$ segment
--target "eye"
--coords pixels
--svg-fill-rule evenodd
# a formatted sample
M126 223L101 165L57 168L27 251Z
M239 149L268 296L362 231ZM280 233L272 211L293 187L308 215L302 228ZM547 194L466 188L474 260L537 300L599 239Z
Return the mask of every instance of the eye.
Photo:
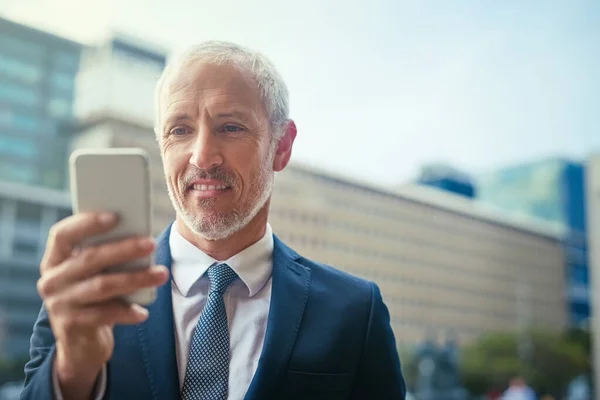
M239 126L235 125L225 125L221 130L227 133L232 133L244 131L245 129Z
M190 131L188 128L184 127L176 127L169 132L171 136L172 135L179 136L184 135L190 132Z

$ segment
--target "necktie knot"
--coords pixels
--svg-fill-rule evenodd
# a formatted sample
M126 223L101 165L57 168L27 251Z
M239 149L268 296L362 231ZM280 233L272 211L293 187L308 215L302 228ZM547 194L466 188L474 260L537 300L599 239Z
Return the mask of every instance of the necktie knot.
M214 264L210 267L207 272L210 283L210 292L224 293L227 288L233 281L238 275L225 263L219 264Z

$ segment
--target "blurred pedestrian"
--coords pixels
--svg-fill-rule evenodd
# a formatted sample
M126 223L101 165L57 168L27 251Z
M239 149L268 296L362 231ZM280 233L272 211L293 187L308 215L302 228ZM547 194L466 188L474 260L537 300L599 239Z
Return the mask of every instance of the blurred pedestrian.
M535 400L536 396L534 390L526 384L525 380L522 377L518 376L511 380L509 387L504 393L502 397L503 400Z

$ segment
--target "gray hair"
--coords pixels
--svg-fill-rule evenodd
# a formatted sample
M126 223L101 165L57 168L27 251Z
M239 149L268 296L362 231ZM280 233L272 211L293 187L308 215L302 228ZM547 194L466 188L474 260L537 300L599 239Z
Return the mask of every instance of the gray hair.
M188 62L201 61L219 65L230 65L234 66L254 80L260 91L260 95L270 121L273 136L273 140L279 140L285 132L284 128L289 120L289 95L287 87L282 78L269 59L260 53L234 43L222 41L208 41L189 48L173 63L166 67L157 83L155 94L155 133L159 139L161 130L160 104L163 87L168 77Z

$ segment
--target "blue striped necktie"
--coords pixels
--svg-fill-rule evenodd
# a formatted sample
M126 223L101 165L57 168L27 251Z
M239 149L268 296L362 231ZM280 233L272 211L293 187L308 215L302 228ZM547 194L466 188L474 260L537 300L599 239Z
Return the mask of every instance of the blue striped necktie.
M229 336L227 316L223 296L227 288L236 277L236 273L226 264L213 264L207 271L210 283L210 290L206 304L196 326L190 347L185 377L181 395L183 400L226 400L228 391L229 365Z

